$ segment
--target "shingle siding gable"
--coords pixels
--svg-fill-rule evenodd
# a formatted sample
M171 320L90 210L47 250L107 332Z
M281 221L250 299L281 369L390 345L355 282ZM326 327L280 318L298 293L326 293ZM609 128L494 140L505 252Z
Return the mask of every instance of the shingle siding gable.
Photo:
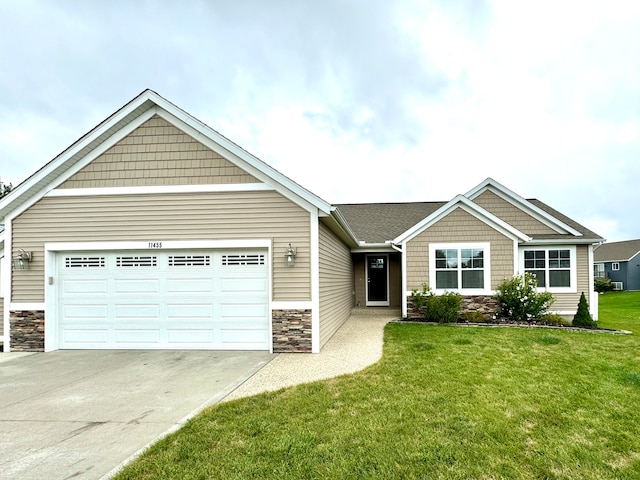
M162 118L156 115L147 121L63 183L59 188L86 188L179 185L258 183L257 179L252 176Z
M555 234L556 231L533 217L516 206L497 195L494 192L487 190L473 200L478 205L510 225L522 232L530 236Z

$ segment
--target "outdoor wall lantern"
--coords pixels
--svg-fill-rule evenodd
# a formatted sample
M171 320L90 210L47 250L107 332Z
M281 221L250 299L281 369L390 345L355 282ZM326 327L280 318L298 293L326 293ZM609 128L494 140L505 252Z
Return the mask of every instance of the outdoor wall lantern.
M14 268L19 269L29 269L29 265L32 260L32 252L27 252L20 248L14 260Z
M289 267L293 267L295 265L295 261L297 249L292 248L292 247L291 243L289 243L287 251L284 256L285 258L285 265Z

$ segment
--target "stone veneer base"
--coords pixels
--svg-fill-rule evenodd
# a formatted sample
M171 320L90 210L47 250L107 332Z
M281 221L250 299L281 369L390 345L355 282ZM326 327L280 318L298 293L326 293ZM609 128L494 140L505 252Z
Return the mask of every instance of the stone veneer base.
M487 295L470 295L470 296L461 296L461 312L478 312L484 316L487 320L493 317L499 312L499 307L498 302L495 296ZM411 297L407 297L407 319L422 319L423 317L421 313L415 310Z
M44 330L45 312L41 310L29 311L19 310L21 311L10 311L10 345L11 351L18 352L44 352L44 346L45 328Z
M272 310L272 329L273 353L282 353L303 352L307 353L312 351L312 313L310 309L293 309L289 310Z

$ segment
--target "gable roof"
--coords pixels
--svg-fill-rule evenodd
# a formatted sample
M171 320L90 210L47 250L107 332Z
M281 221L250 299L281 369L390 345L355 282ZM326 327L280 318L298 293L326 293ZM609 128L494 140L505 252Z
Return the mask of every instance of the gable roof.
M464 195L471 200L473 200L486 191L490 191L502 198L537 220L546 225L560 234L570 234L574 236L581 236L582 234L564 222L550 214L493 179L489 177Z
M300 203L307 203L319 209L321 216L330 216L333 206L293 181L194 117L148 88L79 139L14 189L0 201L0 219L12 213L21 212L124 137L153 115L159 115L205 145L223 156L289 198L294 198Z
M194 117L148 88L87 133L37 171L0 200L0 220L19 214L87 165L154 115L158 115L262 182L309 211L316 209L320 218L351 247L366 244L379 244L406 240L423 230L456 208L461 208L506 234L522 241L568 241L586 243L603 241L598 235L537 200L526 200L489 177L464 195L459 195L449 202L430 202L343 204L334 206L307 190ZM472 201L488 189L551 228L556 234L531 236L526 232L521 232Z
M634 240L615 242L605 243L596 248L594 252L594 262L612 262L629 261L640 253L640 239Z
M393 243L398 244L411 239L434 224L448 215L457 208L461 208L465 211L504 234L513 238L517 238L523 241L529 241L531 238L475 203L463 195L458 195L453 199L447 203L417 224L394 239Z
M564 242L597 243L603 241L600 236L537 199L526 199L518 195L491 178L488 178L465 195L459 195L449 202L366 203L362 204L341 204L337 205L359 241L369 244L396 243L406 240L428 227L457 207L461 207L475 216L498 229L525 242ZM552 228L556 233L542 235L519 231L472 201L488 189L515 205L529 215L541 221Z

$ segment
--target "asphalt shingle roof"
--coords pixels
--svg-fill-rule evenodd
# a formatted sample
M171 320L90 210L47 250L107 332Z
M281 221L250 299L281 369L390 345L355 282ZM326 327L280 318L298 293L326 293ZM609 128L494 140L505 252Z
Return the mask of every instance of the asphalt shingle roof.
M597 262L620 261L628 261L640 252L640 239L635 240L623 241L617 242L605 243L594 250L594 261Z
M378 203L356 204L342 204L336 205L347 221L359 240L369 243L384 243L395 238L443 206L447 202L412 202L408 203Z
M340 204L336 205L356 235L359 241L364 241L368 243L382 243L392 240L409 229L444 205L449 202L409 202L405 203L374 203L352 204ZM532 204L579 232L583 234L584 238L598 240L600 236L537 199L528 199ZM553 234L542 236L532 236L537 239L560 239L575 240L576 236L570 235Z

